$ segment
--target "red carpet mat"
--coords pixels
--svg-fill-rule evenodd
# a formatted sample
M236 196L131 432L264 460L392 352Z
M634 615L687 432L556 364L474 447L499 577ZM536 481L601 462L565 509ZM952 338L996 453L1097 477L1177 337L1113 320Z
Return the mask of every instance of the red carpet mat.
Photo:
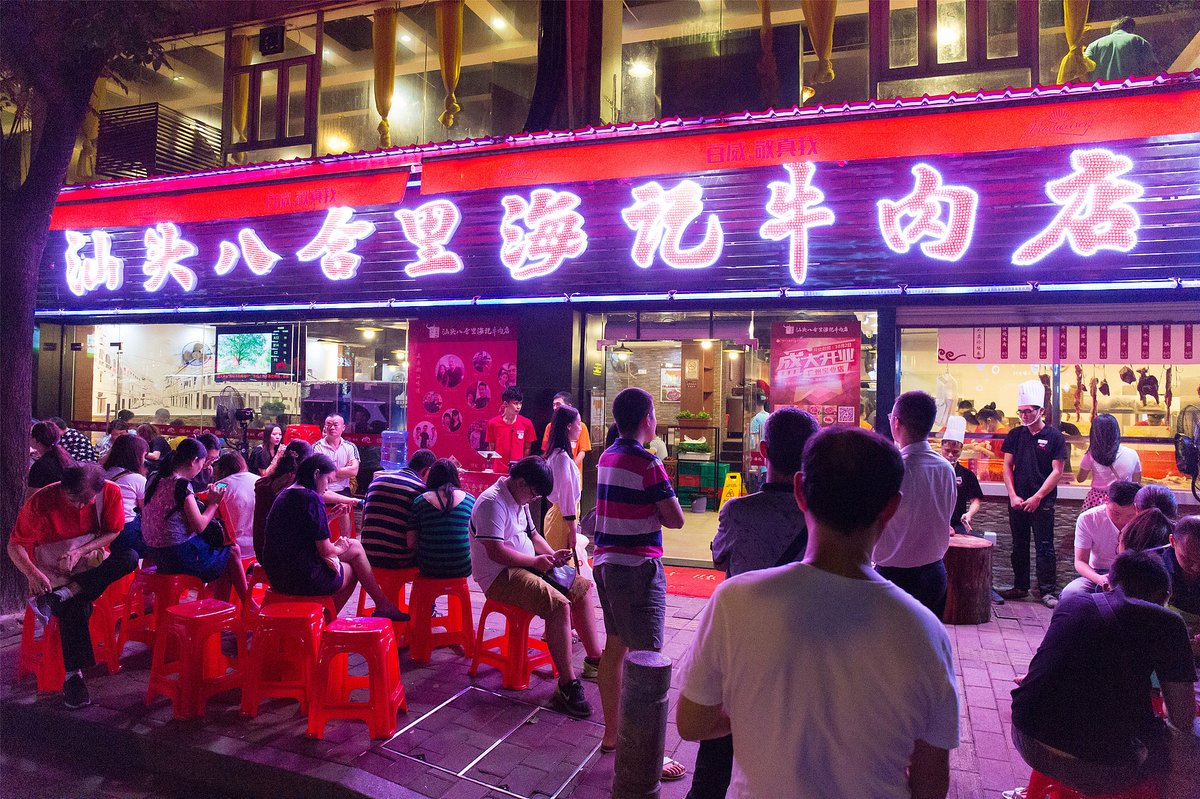
M707 598L711 597L716 588L725 578L724 572L708 569L673 566L664 566L668 594L702 598Z

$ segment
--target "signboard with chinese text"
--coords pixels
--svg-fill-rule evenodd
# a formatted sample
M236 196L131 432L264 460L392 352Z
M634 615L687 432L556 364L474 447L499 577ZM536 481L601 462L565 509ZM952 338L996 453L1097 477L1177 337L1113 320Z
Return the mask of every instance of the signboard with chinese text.
M860 413L860 363L861 329L857 318L823 320L819 322L780 322L772 325L771 346L771 399L773 407L795 406L812 414L821 426L837 424L858 425Z
M408 403L409 452L424 448L431 449L441 458L455 457L468 469L484 469L485 463L477 451L483 449L487 421L500 413L501 396L505 388L516 384L516 323L513 319L489 316L473 319L436 319L413 321L410 325Z
M1176 323L1046 326L1000 326L965 328L942 328L938 330L938 363L1000 364L1061 363L1126 365L1134 363L1162 363L1177 364L1200 363L1200 321L1193 323Z
M477 158L430 159L420 192L401 190L409 172L373 177L377 192L323 192L318 181L293 206L267 205L268 215L227 219L192 212L179 202L152 221L140 205L133 224L111 216L99 199L93 203L105 225L86 225L86 205L73 200L61 219L76 226L51 231L39 280L38 311L105 314L171 309L220 311L407 306L459 303L622 299L698 295L708 299L747 293L827 292L833 296L934 289L968 292L975 287L1200 279L1200 210L1189 187L1200 181L1200 134L1175 132L1175 111L1136 124L1137 131L1171 130L1163 135L1098 140L1045 127L1046 106L1001 109L1015 125L1028 117L1019 149L960 148L949 154L887 155L887 146L866 147L859 122L733 130L655 139L654 149L677 157L610 164L576 158L544 175L563 182L533 185L539 159L562 165L565 151L592 152L604 142L486 154ZM475 162L491 164L497 178L476 189L450 173L468 174ZM921 118L923 124L967 129L974 110ZM1159 100L1195 103L1196 91ZM241 197L230 208L257 207L252 197ZM1087 101L1072 108L1104 108L1107 101ZM862 160L846 148L857 141Z

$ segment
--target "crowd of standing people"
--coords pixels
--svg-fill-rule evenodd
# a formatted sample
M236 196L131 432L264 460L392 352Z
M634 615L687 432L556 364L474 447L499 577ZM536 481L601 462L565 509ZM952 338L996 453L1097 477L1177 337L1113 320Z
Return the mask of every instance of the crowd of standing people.
M217 595L251 603L244 565L255 558L274 588L292 595L330 597L339 611L359 584L386 619L409 619L374 576L377 569L412 569L432 579L474 578L487 598L519 607L544 620L547 646L559 678L552 705L575 718L594 715L580 679L597 679L604 725L600 751L617 749L625 654L664 649L666 610L663 528L682 528L685 517L662 461L649 447L658 427L652 395L630 387L613 400L614 427L596 466L596 508L587 525L580 510L585 427L568 394L557 395L540 456L528 454L533 428L520 423L520 390L505 394L510 413L497 421L489 438L509 467L478 497L464 490L457 464L426 450L414 451L403 469L375 474L362 502L349 494L360 459L337 414L326 419L321 441L283 443L282 429L271 427L247 460L208 434L167 443L152 426L110 426L101 456L54 418L31 430L31 492L7 551L31 585L31 606L42 620L58 616L68 677L63 697L70 708L88 704L82 672L94 662L86 623L92 600L144 558L163 572L195 575ZM712 561L728 575L699 618L695 638L679 666L678 729L682 737L700 742L689 796L946 796L950 753L959 743L959 701L950 642L942 622L947 592L946 554L952 532L970 533L983 496L974 475L957 463L963 444L963 423L950 420L937 452L929 443L938 409L931 395L916 390L899 396L887 417L891 440L861 429L824 429L804 410L780 407L760 423L757 444L767 466L762 490L722 504ZM1012 601L1030 595L1030 543L1034 544L1038 600L1054 611L1045 639L1013 695L1013 744L1033 768L1086 792L1157 779L1168 791L1193 790L1196 659L1200 653L1200 516L1181 518L1171 491L1138 484L1140 468L1112 418L1098 417L1076 480L1093 482L1075 526L1075 579L1059 594L1053 533L1057 488L1066 465L1065 439L1045 418L1043 384L1031 380L1017 392L1019 424L1001 442L1012 535L1014 585L1001 594ZM363 504L362 540L336 534L336 520ZM686 765L664 757L661 779L682 779ZM1151 710L1153 674L1167 718ZM540 525L530 507L541 499L547 512ZM585 652L576 667L572 631ZM1087 722L1102 709L1102 732Z

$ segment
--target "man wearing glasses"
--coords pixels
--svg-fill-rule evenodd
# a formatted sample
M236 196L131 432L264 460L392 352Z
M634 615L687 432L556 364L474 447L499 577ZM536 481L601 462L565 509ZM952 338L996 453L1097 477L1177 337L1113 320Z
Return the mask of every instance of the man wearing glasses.
M1065 438L1058 430L1046 424L1043 417L1045 390L1040 380L1028 380L1018 386L1018 415L1021 424L1006 435L1002 447L1004 458L1004 480L1010 503L1009 515L1013 541L1011 560L1014 577L1014 587L1000 593L1004 599L1023 599L1030 594L1030 538L1034 542L1039 599L1046 607L1053 608L1058 604L1054 539L1054 507L1059 479L1063 471L1068 452Z
M552 702L556 709L577 718L589 717L593 712L571 661L571 628L573 622L590 658L601 656L589 595L592 582L578 574L565 595L539 576L555 567L567 564L571 556L570 549L554 550L536 530L527 507L529 503L550 493L554 483L551 471L540 456L522 458L512 466L507 477L502 477L476 498L470 521L472 573L487 598L521 608L545 620L548 648L560 679Z

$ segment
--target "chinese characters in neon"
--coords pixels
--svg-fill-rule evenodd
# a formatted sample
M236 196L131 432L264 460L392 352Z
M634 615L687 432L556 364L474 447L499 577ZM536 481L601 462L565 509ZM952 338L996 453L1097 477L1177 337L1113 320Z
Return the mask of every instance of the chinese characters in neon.
M1012 258L1013 265L1023 266L1037 263L1066 242L1077 255L1089 257L1104 249L1128 253L1136 244L1140 218L1129 202L1142 196L1144 188L1135 182L1119 177L1133 169L1132 159L1103 149L1075 150L1070 157L1074 173L1046 184L1046 193L1049 198L1063 207L1045 229L1017 249Z
M824 192L812 186L812 178L815 172L815 164L806 163L784 165L790 179L786 182L775 181L769 184L770 197L764 208L772 218L762 224L759 236L776 242L790 237L789 258L789 272L795 284L803 284L807 278L808 260L808 228L833 225L835 218L833 212L828 208L820 205L825 199Z
M811 252L810 229L838 224L823 190L814 185L818 170L811 161L783 165L786 179L769 181L765 202L746 192L742 203L705 215L703 186L687 178L670 186L652 180L631 188L632 204L613 212L588 208L581 194L549 187L487 200L495 214L491 221L473 225L458 247L497 247L492 254L516 281L533 280L555 274L569 261L586 257L594 235L605 235L606 254L629 245L629 259L643 270L658 260L673 269L702 269L718 263L725 249L727 221L740 246L757 233L758 241L787 242L787 273L794 284L806 283ZM1070 152L1071 173L1048 181L1044 191L1057 208L1045 228L1015 248L1010 259L1015 266L1035 265L1067 244L1078 257L1089 257L1105 250L1129 253L1137 244L1140 219L1134 204L1145 192L1128 174L1134 169L1131 158L1095 147ZM404 273L413 279L464 272L463 256L452 247L465 217L452 199L439 198L393 212L398 225L387 220L376 225L382 210L371 207L369 218L351 206L329 208L313 237L294 254L298 262L318 261L322 274L331 281L356 279L365 257L355 249L373 235L391 236L380 249L394 254L399 237ZM969 254L979 220L980 196L975 190L948 182L935 166L919 162L911 167L912 187L908 194L873 200L880 238L890 252L907 256L917 244L925 257L953 264ZM129 251L137 238L95 229L89 233L65 230L65 274L68 291L79 298L101 289L113 292L123 289L125 262L138 263ZM144 289L152 294L174 285L188 293L198 286L197 247L174 222L160 222L138 233L144 246ZM212 272L221 277L235 274L243 261L254 278L274 273L285 259L257 229L245 227L218 244ZM486 221L486 204L475 203Z
M631 253L634 263L641 268L649 268L656 254L670 267L678 269L696 269L709 267L719 259L724 246L724 234L719 218L715 213L708 216L706 230L700 242L691 247L683 247L682 240L685 229L703 213L702 190L699 184L690 180L684 180L672 189L666 191L658 182L653 181L634 188L632 193L634 204L620 211L625 224L636 233Z
M354 278L363 257L352 252L357 243L375 232L375 225L365 220L353 220L355 209L346 207L336 207L330 209L324 222L315 237L296 253L298 259L305 262L320 259L321 270L329 280L344 280Z
M925 164L917 164L911 170L916 180L913 192L897 201L882 198L877 204L880 230L886 245L894 252L901 254L907 253L912 245L927 237L932 241L921 241L920 249L928 257L951 262L958 261L967 252L974 234L975 218L979 200L977 193L967 187L943 185L943 178L937 170Z
M89 292L104 286L109 291L119 290L124 284L124 261L112 255L112 236L101 229L92 232L90 237L93 249L91 257L80 257L80 251L87 242L89 237L75 231L65 231L68 245L65 257L66 263L66 279L69 290L77 296L83 297Z
M461 222L461 212L450 200L433 200L413 209L400 209L394 215L400 221L405 238L417 248L417 260L404 266L404 272L412 278L435 274L450 274L463 271L463 262L457 254L446 248Z
M584 227L584 218L576 211L581 201L575 193L542 188L532 191L529 202L519 195L509 195L501 198L504 214L500 229L502 240L500 260L516 280L523 280L547 275L556 271L565 260L577 258L586 251L588 240Z

